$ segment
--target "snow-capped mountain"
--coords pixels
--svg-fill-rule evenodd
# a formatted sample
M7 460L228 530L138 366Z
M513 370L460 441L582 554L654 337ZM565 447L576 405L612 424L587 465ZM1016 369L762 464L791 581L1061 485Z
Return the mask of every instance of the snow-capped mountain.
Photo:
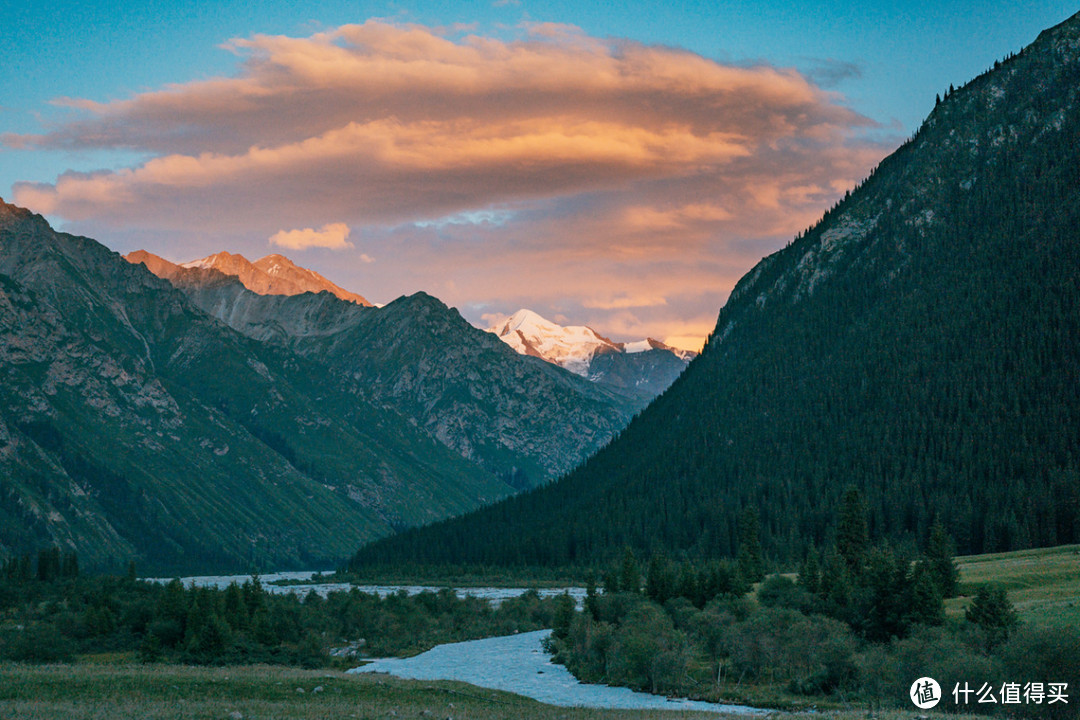
M588 326L561 326L528 309L520 309L504 321L488 329L521 354L536 356L585 377L589 377L593 360L599 355L610 353L634 354L656 350L670 352L685 363L694 357L696 353L675 348L651 338L627 343L615 342L601 335Z
M528 309L520 309L504 321L488 329L521 354L535 356L562 367L581 376L587 376L592 359L598 354L623 351L620 345L600 335L587 326L561 326Z
M225 274L237 277L246 288L260 295L294 295L310 292L327 291L339 298L365 306L372 305L364 297L341 288L315 271L298 266L287 258L279 254L272 254L253 262L238 254L220 252L197 260L183 263L178 267L217 270Z
M489 330L521 354L538 357L621 393L647 402L664 390L679 375L696 353L671 347L652 338L626 343L612 341L586 326L561 326L528 309L521 309Z

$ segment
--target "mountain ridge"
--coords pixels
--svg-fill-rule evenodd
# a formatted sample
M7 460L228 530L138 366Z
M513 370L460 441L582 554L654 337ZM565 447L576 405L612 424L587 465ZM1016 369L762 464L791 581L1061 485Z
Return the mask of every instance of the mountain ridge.
M537 486L569 470L618 431L645 402L640 393L599 386L542 360L520 357L497 338L472 326L456 311L423 291L399 298L380 308L358 306L322 292L293 295L261 295L247 289L238 279L215 268L167 266L141 254L131 254L128 261L151 263L203 310L243 334L261 342L270 342L322 363L349 382L361 399L397 411L435 439L519 490Z
M373 305L361 295L342 288L315 271L297 265L291 260L282 254L271 254L252 262L242 255L223 251L195 260L182 263L174 263L145 250L136 250L123 257L134 264L143 263L155 274L166 279L186 277L188 283L197 282L197 278L214 278L197 272L184 274L184 271L215 271L227 276L236 277L244 287L260 295L294 295L306 292L328 292L338 298L363 306Z

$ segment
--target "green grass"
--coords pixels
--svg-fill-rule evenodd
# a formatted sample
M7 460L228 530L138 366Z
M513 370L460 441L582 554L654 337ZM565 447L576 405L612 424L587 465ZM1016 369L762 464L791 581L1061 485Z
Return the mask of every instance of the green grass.
M450 682L407 681L385 676L359 675L262 666L203 668L172 665L148 666L131 664L31 666L0 663L0 720L121 720L134 717L143 720L227 720L238 715L247 720L331 720L351 718L418 718L488 720L700 720L724 717L715 714L678 711L620 711L554 707L511 694ZM813 718L866 719L866 710L784 715L791 720ZM910 720L911 712L875 712L879 720Z
M1022 622L1043 625L1080 625L1080 544L1050 548L962 557L956 559L960 572L962 596L946 602L949 615L960 615L969 603L976 588L981 585L997 585L1005 588Z

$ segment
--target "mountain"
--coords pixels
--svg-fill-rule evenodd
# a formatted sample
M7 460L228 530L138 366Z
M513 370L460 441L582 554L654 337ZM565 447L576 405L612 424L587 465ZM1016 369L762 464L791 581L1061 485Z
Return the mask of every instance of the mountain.
M735 287L701 356L608 446L553 485L459 518L394 536L359 550L353 567L395 563L472 563L488 565L567 565L609 562L627 544L642 558L658 550L689 558L734 554L737 516L749 507L758 512L765 553L782 562L796 562L811 543L819 546L834 537L832 517L846 486L857 486L866 500L872 537L919 545L936 519L943 522L963 554L1080 542L1080 178L1080 19L1078 14L939 102L917 133L814 226L752 269Z
M87 238L54 232L42 217L0 201L0 558L55 544L77 550L86 566L116 568L134 559L142 570L161 573L325 566L348 554L355 544L407 526L458 513L509 494L511 488L426 436L399 414L359 399L353 382L283 348L250 340L206 314L172 285Z
M372 306L365 298L340 287L313 270L298 266L281 254L271 254L252 263L242 255L221 252L196 260L177 265L140 249L124 257L132 263L145 263L152 272L167 279L179 276L183 269L214 270L228 276L235 276L249 290L261 295L293 295L309 292L316 293L326 291L338 298L364 306Z
M520 354L538 357L609 388L615 392L641 398L644 404L667 388L683 370L696 353L671 347L651 338L631 343L614 342L586 326L561 326L530 310L521 309L489 330Z
M358 398L400 413L433 438L520 490L540 485L568 471L608 441L644 403L637 393L617 393L536 358L520 356L492 335L473 327L455 311L424 292L400 298L381 308L359 306L326 293L293 295L260 295L245 288L238 279L215 269L167 267L157 257L144 253L127 256L168 278L199 307L250 338L276 345L326 365L351 384Z
M565 368L576 374L587 377L591 361L597 354L622 352L622 348L612 341L600 335L587 326L575 326L565 327L549 321L531 310L520 309L500 324L488 329L520 354L538 357Z

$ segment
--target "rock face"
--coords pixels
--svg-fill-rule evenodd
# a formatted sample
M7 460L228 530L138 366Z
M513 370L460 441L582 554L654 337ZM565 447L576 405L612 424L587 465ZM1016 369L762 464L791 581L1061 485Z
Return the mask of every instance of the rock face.
M657 550L689 556L734 555L738 513L752 507L760 516L762 546L769 555L793 563L834 535L834 509L847 486L856 485L866 499L872 535L918 545L936 519L944 524L964 554L1080 542L1080 282L1080 19L1079 15L1041 34L1034 44L942 99L913 138L880 164L869 178L788 247L762 260L733 290L706 348L681 377L608 445L573 473L548 487L431 529L406 533L360 550L356 563L437 562L556 565L605 561L625 543L644 557Z
M666 389L678 376L697 353L673 348L651 338L631 343L614 342L586 326L561 326L528 309L521 309L499 324L488 329L520 354L541 358L621 394L640 399L642 406Z
M151 258L148 265L167 275L199 307L250 338L276 345L326 365L365 401L399 412L427 434L517 489L531 488L567 472L609 440L645 402L638 392L616 392L536 358L519 356L495 337L470 325L455 311L424 292L398 299L381 308L362 307L327 294L261 295L247 290L238 280L211 270L173 272ZM129 260L146 262L145 255Z
M355 388L345 379L280 347L255 342L209 317L170 284L89 239L54 232L40 216L0 202L0 558L54 544L77 550L88 566L122 567L133 558L141 569L162 572L326 565L343 556L354 543L382 535L397 527L443 518L508 494L509 487L416 430L398 414L359 400Z
M372 306L364 297L341 288L315 271L295 265L291 260L279 254L271 254L252 263L242 255L223 252L178 265L141 249L128 254L125 259L133 263L143 263L155 274L166 279L171 279L183 276L192 278L205 277L203 273L185 273L185 270L206 270L217 271L223 275L236 277L245 287L256 293L266 295L293 295L309 292L316 293L326 291L339 298L363 306Z

